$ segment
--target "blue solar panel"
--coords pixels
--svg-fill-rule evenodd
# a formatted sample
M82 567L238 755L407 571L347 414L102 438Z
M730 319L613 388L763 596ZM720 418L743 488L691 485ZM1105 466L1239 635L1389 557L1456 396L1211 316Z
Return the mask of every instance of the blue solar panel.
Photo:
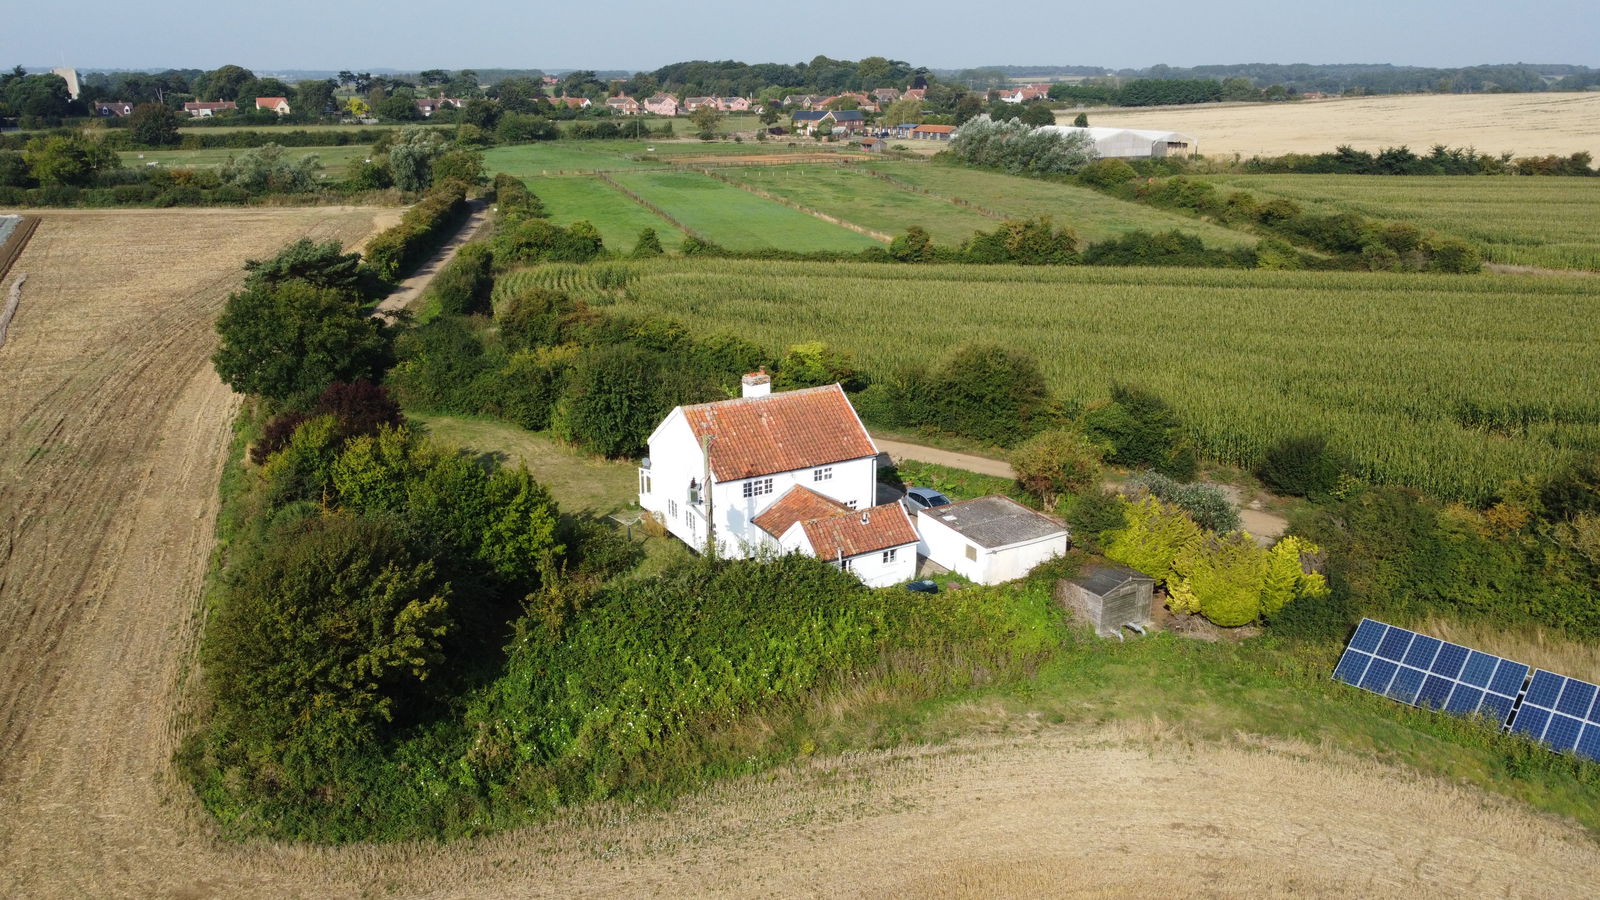
M1422 671L1405 666L1401 666L1389 688L1388 696L1403 703L1414 704L1426 676ZM1506 709L1509 710L1509 701Z
M1428 676L1418 696L1417 705L1436 708L1442 708L1456 682L1436 676Z
M1349 644L1349 648L1368 653L1374 653L1389 626L1371 619L1364 619L1351 639Z
M1582 720L1558 714L1552 715L1543 738L1555 751L1563 751L1572 749L1575 745L1583 726Z
M1391 681L1398 668L1397 664L1384 659L1374 659L1369 666L1359 686L1366 690L1381 694L1387 692Z
M1457 678L1469 654L1467 649L1458 645L1446 643L1441 648L1431 668L1432 672L1443 677L1453 679Z
M1404 660L1406 664L1425 671L1429 669L1439 648L1443 642L1438 639L1429 636L1418 634L1412 642Z
M1558 697L1564 677L1543 670L1539 670L1534 673L1531 683L1528 688L1526 701L1548 709L1553 708Z
M1587 717L1597 692L1595 685L1573 679L1568 679L1556 706L1557 711L1581 720Z
M1585 725L1584 729L1576 748L1577 753L1600 763L1600 726L1592 722Z
M1470 656L1460 675L1460 680L1468 684L1481 688L1487 687L1496 669L1500 658L1477 651L1472 651Z
M1517 712L1511 726L1513 732L1525 734L1535 739L1541 738L1550 715L1548 711L1533 706L1523 705Z
M1514 698L1521 690L1526 680L1529 667L1523 664L1502 658L1490 685L1493 692Z
M1485 717L1502 724L1506 721L1513 707L1514 702L1513 698L1491 693L1484 693L1482 703L1481 710Z
M1363 674L1372 657L1353 649L1349 649L1344 654L1334 672L1335 679L1351 685L1359 685Z
M1398 662L1404 658L1407 649L1415 635L1409 631L1391 626L1381 641L1377 655L1387 660Z

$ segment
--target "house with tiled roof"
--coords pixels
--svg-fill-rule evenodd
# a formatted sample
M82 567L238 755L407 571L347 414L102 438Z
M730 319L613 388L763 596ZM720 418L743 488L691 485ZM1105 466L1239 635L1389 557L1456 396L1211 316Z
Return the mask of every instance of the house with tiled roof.
M605 106L615 113L622 115L637 115L643 112L638 101L628 95L620 95L606 98Z
M657 93L642 101L645 112L665 116L677 116L679 109L678 100L674 96L663 93Z
M454 98L439 97L435 98L417 98L414 103L419 113L425 118L431 117L435 111L445 108L463 108L466 104L464 100Z
M291 107L287 99L283 97L257 97L254 109L271 111L280 116L291 114Z
M898 503L877 504L876 446L839 385L773 393L765 370L744 376L741 398L675 408L649 437L649 455L639 466L639 504L673 534L701 553L712 547L724 557L750 558L799 552L825 559L858 575L868 586L886 586L911 579L915 573L918 538L908 515Z
M193 102L186 102L182 107L191 117L211 117L219 113L235 111L237 107L235 101L197 101Z
M799 111L792 114L791 122L794 129L811 135L819 131L830 132L840 130L852 134L861 132L865 126L864 116L860 110L820 111Z
M94 105L95 115L101 117L125 117L130 116L134 108L134 104L122 101L97 101Z

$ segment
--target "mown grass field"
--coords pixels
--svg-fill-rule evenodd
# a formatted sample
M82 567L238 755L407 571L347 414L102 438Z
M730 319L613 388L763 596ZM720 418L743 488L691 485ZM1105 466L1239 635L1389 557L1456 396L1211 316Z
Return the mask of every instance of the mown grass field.
M1283 197L1319 212L1354 212L1377 218L1412 222L1421 227L1463 237L1480 246L1491 262L1552 268L1600 270L1600 179L1545 177L1290 175L1211 176L1219 185L1245 189L1265 197Z
M198 150L124 151L119 154L124 166L138 168L154 163L170 168L213 168L222 166L230 159L250 151L231 147ZM296 160L315 155L330 174L341 174L351 161L364 158L370 153L370 147L363 145L283 148L285 158Z
M659 207L687 227L699 232L714 242L733 250L768 249L854 251L883 244L873 239L697 173L674 171L624 173L614 176L617 182Z
M684 234L668 222L609 185L592 176L553 176L528 180L530 187L544 203L553 222L566 226L577 220L587 220L599 230L607 248L626 254L631 250L643 228L654 228L665 250L672 252L678 249Z
M1407 484L1448 497L1480 500L1506 480L1548 472L1575 450L1600 450L1600 297L1588 278L1092 268L1057 269L849 264L830 266L825 280L805 264L670 260L636 267L624 312L664 315L697 329L735 333L777 351L799 341L822 340L855 354L870 372L882 377L909 366L935 364L958 345L980 339L1026 350L1038 358L1050 384L1071 402L1103 398L1114 380L1141 384L1162 394L1193 427L1205 454L1248 467L1277 439L1319 430L1351 454L1364 477Z
M946 198L963 200L1010 218L1049 216L1057 223L1071 225L1083 241L1092 242L1117 237L1135 229L1156 232L1176 230L1199 237L1209 246L1228 247L1255 244L1254 237L1188 217L1114 199L1087 188L933 163L917 163L883 160L866 164L869 169Z
M795 165L727 167L717 170L721 176L751 186L882 233L899 234L914 224L925 228L939 244L957 245L972 237L975 230L993 230L998 220L931 196L907 190L844 165L820 163Z

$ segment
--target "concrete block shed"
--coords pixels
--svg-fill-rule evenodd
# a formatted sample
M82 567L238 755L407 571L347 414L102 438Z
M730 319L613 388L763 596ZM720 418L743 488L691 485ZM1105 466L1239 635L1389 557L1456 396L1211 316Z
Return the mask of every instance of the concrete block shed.
M1100 635L1110 637L1129 623L1144 626L1150 625L1155 578L1134 569L1120 566L1102 565L1088 569L1077 577L1059 582L1056 596L1068 608L1090 623Z
M981 584L993 585L1025 576L1037 565L1066 553L1068 546L1068 529L1061 521L1032 510L1006 497L990 496L918 511L917 530L920 537L919 552L941 566Z

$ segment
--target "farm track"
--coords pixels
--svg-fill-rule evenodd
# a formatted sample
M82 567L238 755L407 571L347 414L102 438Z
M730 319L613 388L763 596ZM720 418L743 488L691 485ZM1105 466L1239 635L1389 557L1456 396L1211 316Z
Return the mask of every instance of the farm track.
M214 535L218 483L236 400L208 369L213 321L241 260L302 234L352 238L371 225L371 213L282 210L208 214L51 213L27 253L28 295L0 361L0 736L0 897L49 897L784 895L1165 894L1223 893L1405 895L1585 894L1600 875L1600 851L1583 830L1474 790L1307 746L1253 742L1198 744L1160 723L1092 735L1050 728L978 703L960 709L976 736L944 744L803 760L757 776L720 782L665 809L606 803L572 809L546 824L450 845L414 844L337 848L223 843L171 763L191 711L200 590ZM167 256L149 254L150 232L160 233Z

